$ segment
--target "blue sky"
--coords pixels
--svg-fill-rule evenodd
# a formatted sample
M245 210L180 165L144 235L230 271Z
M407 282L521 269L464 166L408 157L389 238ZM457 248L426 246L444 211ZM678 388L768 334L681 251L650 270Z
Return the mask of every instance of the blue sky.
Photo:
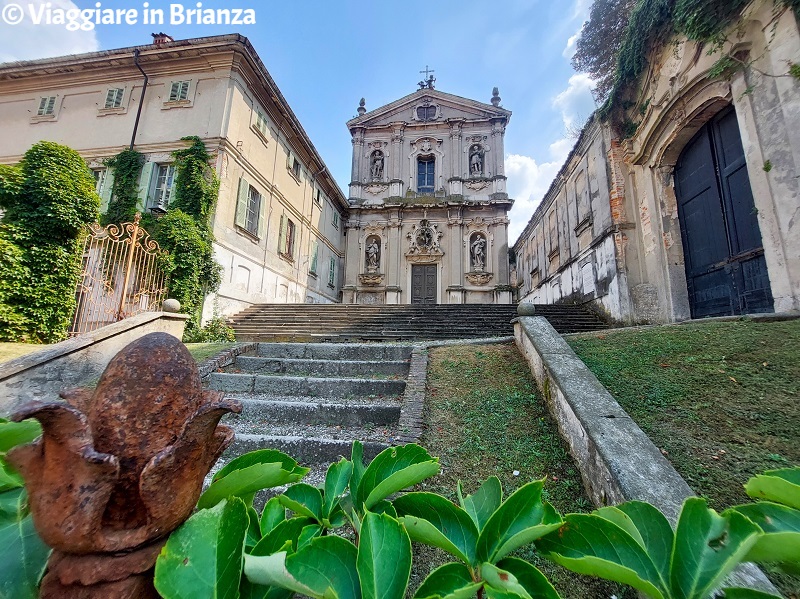
M229 25L99 25L92 31L67 32L63 25L33 25L28 18L15 27L0 21L0 61L37 58L150 43L152 31L162 30L177 39L238 32L249 38L345 193L350 177L351 143L344 123L355 115L359 99L364 96L369 111L414 91L426 64L435 70L437 89L488 103L493 86L498 86L504 107L514 112L506 134L506 170L509 194L517 201L511 215L510 239L514 242L559 169L574 140L568 131L582 124L594 108L587 76L576 74L569 65L570 45L588 14L589 0L542 1L538 0L371 0L297 0L293 2L266 0L205 0L202 7L255 9L257 24L236 27ZM0 0L0 4L56 8L94 8L98 0ZM133 8L141 12L144 0L104 0L100 8ZM197 1L149 0L150 8L162 8L168 16L171 4L183 4L185 9L196 8Z

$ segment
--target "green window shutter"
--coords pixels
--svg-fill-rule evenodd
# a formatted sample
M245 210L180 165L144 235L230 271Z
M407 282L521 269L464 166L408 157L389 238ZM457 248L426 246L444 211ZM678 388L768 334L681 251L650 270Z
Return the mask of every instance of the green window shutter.
M331 257L329 264L329 274L328 285L333 287L335 283L335 276L336 262L335 258Z
M111 199L114 180L114 174L113 169L107 168L105 172L105 177L100 195L101 199L100 213L104 213L108 208Z
M312 257L311 261L310 272L316 274L317 270L318 260L318 252L319 248L318 243L315 239L312 246Z
M151 193L153 174L157 163L149 161L144 164L140 177L140 186L138 192L138 197L137 210L143 211L148 204L149 197Z
M258 234L259 238L265 237L266 233L266 220L264 216L264 198L259 193L258 212Z
M239 181L238 192L236 204L235 217L234 224L245 229L247 222L247 214L249 185L243 177Z
M287 234L287 219L286 215L281 215L279 236L278 243L278 252L285 255L287 248L286 249Z

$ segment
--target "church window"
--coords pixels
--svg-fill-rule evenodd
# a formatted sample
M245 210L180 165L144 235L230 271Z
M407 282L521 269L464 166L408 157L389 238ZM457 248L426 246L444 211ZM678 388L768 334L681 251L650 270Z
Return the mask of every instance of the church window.
M435 160L433 156L426 156L418 158L417 181L417 192L421 194L433 194L435 190Z
M417 108L417 116L418 120L423 121L430 121L435 119L437 110L436 106L421 106Z

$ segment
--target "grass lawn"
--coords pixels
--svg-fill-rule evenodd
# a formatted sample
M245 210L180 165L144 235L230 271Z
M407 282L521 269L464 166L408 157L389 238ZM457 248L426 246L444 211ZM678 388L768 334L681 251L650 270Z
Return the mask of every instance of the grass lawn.
M40 350L48 347L48 345L36 344L0 342L0 363L8 361Z
M203 361L216 355L224 350L234 347L237 343L187 343L186 346L198 364L202 363Z
M507 344L434 348L430 353L426 407L427 429L420 442L432 455L440 457L442 473L423 484L423 489L436 492L456 501L456 482L461 480L465 493L473 493L485 478L495 475L502 481L505 497L527 482L547 476L545 487L548 500L562 513L591 510L592 506L584 492L579 473L557 431L556 426L539 396L527 365L513 344ZM577 575L535 556L532 549L523 548L521 555L541 568L565 599L608 598L614 593L619 599L636 596L632 591L611 583ZM430 563L431 569L448 559L434 550L416 548L422 560ZM412 581L412 589L417 587L425 573L415 573L420 579Z
M750 501L742 486L752 476L765 470L800 465L800 320L782 322L758 323L750 321L697 323L640 330L606 332L567 338L569 344L624 408L664 453L697 494L708 498L710 505L718 510ZM800 597L800 579L775 578L786 597Z

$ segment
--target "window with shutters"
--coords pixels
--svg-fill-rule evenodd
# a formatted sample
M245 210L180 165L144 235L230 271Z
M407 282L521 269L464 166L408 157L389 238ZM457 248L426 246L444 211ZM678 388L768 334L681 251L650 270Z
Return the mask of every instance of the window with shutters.
M267 136L269 127L268 122L264 114L260 109L256 109L256 129L265 136Z
M188 101L189 96L190 80L185 80L183 81L175 81L171 82L169 98L168 102L183 102Z
M322 205L322 194L321 189L317 188L316 191L314 198L315 203L320 206Z
M302 170L302 166L300 162L294 154L290 153L288 158L287 165L290 172L299 183Z
M335 286L336 261L334 257L330 257L329 262L328 286L328 287L332 288L336 287Z
M116 109L121 107L124 94L124 88L112 88L107 90L104 107L104 109Z
M37 116L54 116L57 96L48 96L46 97L41 97L39 103L37 112Z
M159 164L155 166L152 186L152 190L148 201L147 208L152 208L157 207L166 210L170 202L174 187L175 179L175 168L173 164Z
M315 240L312 244L311 256L309 270L309 274L310 274L316 277L317 273L318 263L318 258L319 248L318 241Z
M287 260L294 261L295 231L296 230L295 223L285 215L281 216L280 230L278 244L278 253Z
M105 168L96 168L91 170L95 181L95 187L97 194L102 196L104 191L105 185L106 176L107 172Z
M340 216L339 212L331 205L332 215L332 224L334 228L338 230L339 226Z
M254 237L260 237L260 231L263 217L261 209L262 205L262 195L256 188L248 183L244 178L240 178L235 215L234 224L238 227Z

